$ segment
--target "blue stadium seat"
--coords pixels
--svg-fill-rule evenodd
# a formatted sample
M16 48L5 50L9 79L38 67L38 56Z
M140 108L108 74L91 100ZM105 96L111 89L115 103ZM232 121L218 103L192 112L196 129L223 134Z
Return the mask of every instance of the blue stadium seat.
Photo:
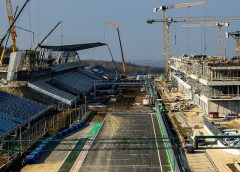
M4 133L9 131L15 128L20 124L24 122L29 120L32 116L35 116L40 114L48 109L48 106L39 103L20 97L18 97L14 95L6 93L7 92L0 91L0 135L1 137Z
M98 77L93 74L88 72L84 70L78 70L80 71L69 72L62 75L57 76L53 78L53 81L66 88L70 91L75 94L86 94L90 92L93 88L94 84L95 81L100 80L102 79Z

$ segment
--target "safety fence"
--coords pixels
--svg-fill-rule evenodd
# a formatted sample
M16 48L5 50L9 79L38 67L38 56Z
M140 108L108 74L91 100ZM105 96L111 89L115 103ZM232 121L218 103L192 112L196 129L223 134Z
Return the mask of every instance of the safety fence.
M13 137L4 139L2 142L2 149L8 152L24 153L25 150L27 150L33 145L41 138L48 133L50 134L55 133L76 123L80 121L84 120L88 117L88 113L85 113L86 109L84 105L72 111L68 110L60 112L51 112L55 115L48 114L50 115L46 115L40 119L35 122L33 121L28 124L25 126L20 127L20 128L15 134ZM24 139L25 143L22 143Z
M219 130L216 126L205 117L203 117L203 121L205 126L214 134L212 135L222 135L222 132L220 131Z

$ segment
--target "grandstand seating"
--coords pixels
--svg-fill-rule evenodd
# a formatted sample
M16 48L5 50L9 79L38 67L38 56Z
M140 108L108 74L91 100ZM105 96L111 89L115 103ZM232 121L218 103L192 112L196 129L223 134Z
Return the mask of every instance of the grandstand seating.
M84 69L79 69L79 73L80 72L88 76L89 76L94 79L98 80L102 80L102 78L98 76L91 71Z
M65 63L56 65L50 67L50 70L54 72L58 72L71 69L79 67L79 63Z
M31 118L35 117L48 110L48 106L20 97L18 97L14 95L6 93L7 92L0 91L0 136L1 136L5 133L15 128L19 125L30 120L31 120Z
M78 71L70 72L60 75L57 76L53 78L53 81L57 83L67 89L71 92L75 94L85 94L89 93L92 89L94 85L94 82L101 79L102 78L100 78L89 73L86 71L80 70Z
M0 123L0 133L2 130L2 133L7 132L10 130L11 130L17 127L17 125L21 124L11 120L11 118L8 118L8 115L0 112L0 120L1 118ZM5 116L7 117L2 118L2 115Z
M1 100L0 107L0 112L6 113L15 117L26 120L27 119L32 116L38 114L42 111L47 109L48 107L44 105L27 99L19 97L0 91L0 102Z
M101 81L104 79L85 69L74 69L73 71L57 74L59 75L52 76L52 78L43 79L35 82L28 83L28 87L29 87L42 94L52 98L53 99L58 101L56 102L63 102L65 107L66 105L71 106L75 104L75 102L79 99L78 95L85 95L89 93L93 88L95 82L97 81ZM64 68L69 65L63 64L65 65L59 65L59 67L64 67Z
M66 104L71 106L75 101L76 101L77 97L69 93L59 89L47 83L48 81L49 83L50 79L44 79L46 80L41 80L31 83L28 84L29 87L45 95L57 100L57 101L62 102Z

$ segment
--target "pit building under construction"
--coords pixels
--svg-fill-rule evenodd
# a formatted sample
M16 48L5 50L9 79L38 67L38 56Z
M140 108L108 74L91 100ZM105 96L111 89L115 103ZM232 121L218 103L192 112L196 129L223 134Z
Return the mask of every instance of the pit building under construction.
M221 59L214 57L210 57L199 55L191 56L186 55L177 58L173 56L170 60L171 76L173 87L177 87L178 91L183 91L194 103L202 108L206 114L213 112L219 112L220 114L235 113L240 114L240 107L238 106L240 102L240 66L239 59L235 58L231 59Z

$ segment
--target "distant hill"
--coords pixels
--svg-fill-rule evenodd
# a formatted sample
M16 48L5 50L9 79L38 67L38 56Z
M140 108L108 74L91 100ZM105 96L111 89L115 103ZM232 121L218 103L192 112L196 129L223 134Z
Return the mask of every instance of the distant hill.
M148 60L143 60L131 61L131 63L138 65L148 66L155 67L160 67L161 68L162 67L163 69L163 61L162 60L158 60L146 59Z
M133 74L147 74L149 73L154 74L158 74L163 72L163 68L161 67L155 67L142 65L138 65L129 63L127 63L127 72ZM112 62L111 61L95 60L82 60L81 62L83 66L101 66L103 67L111 70L114 71L114 67ZM115 62L117 63L117 67L120 73L124 72L123 71L122 63L120 62Z

